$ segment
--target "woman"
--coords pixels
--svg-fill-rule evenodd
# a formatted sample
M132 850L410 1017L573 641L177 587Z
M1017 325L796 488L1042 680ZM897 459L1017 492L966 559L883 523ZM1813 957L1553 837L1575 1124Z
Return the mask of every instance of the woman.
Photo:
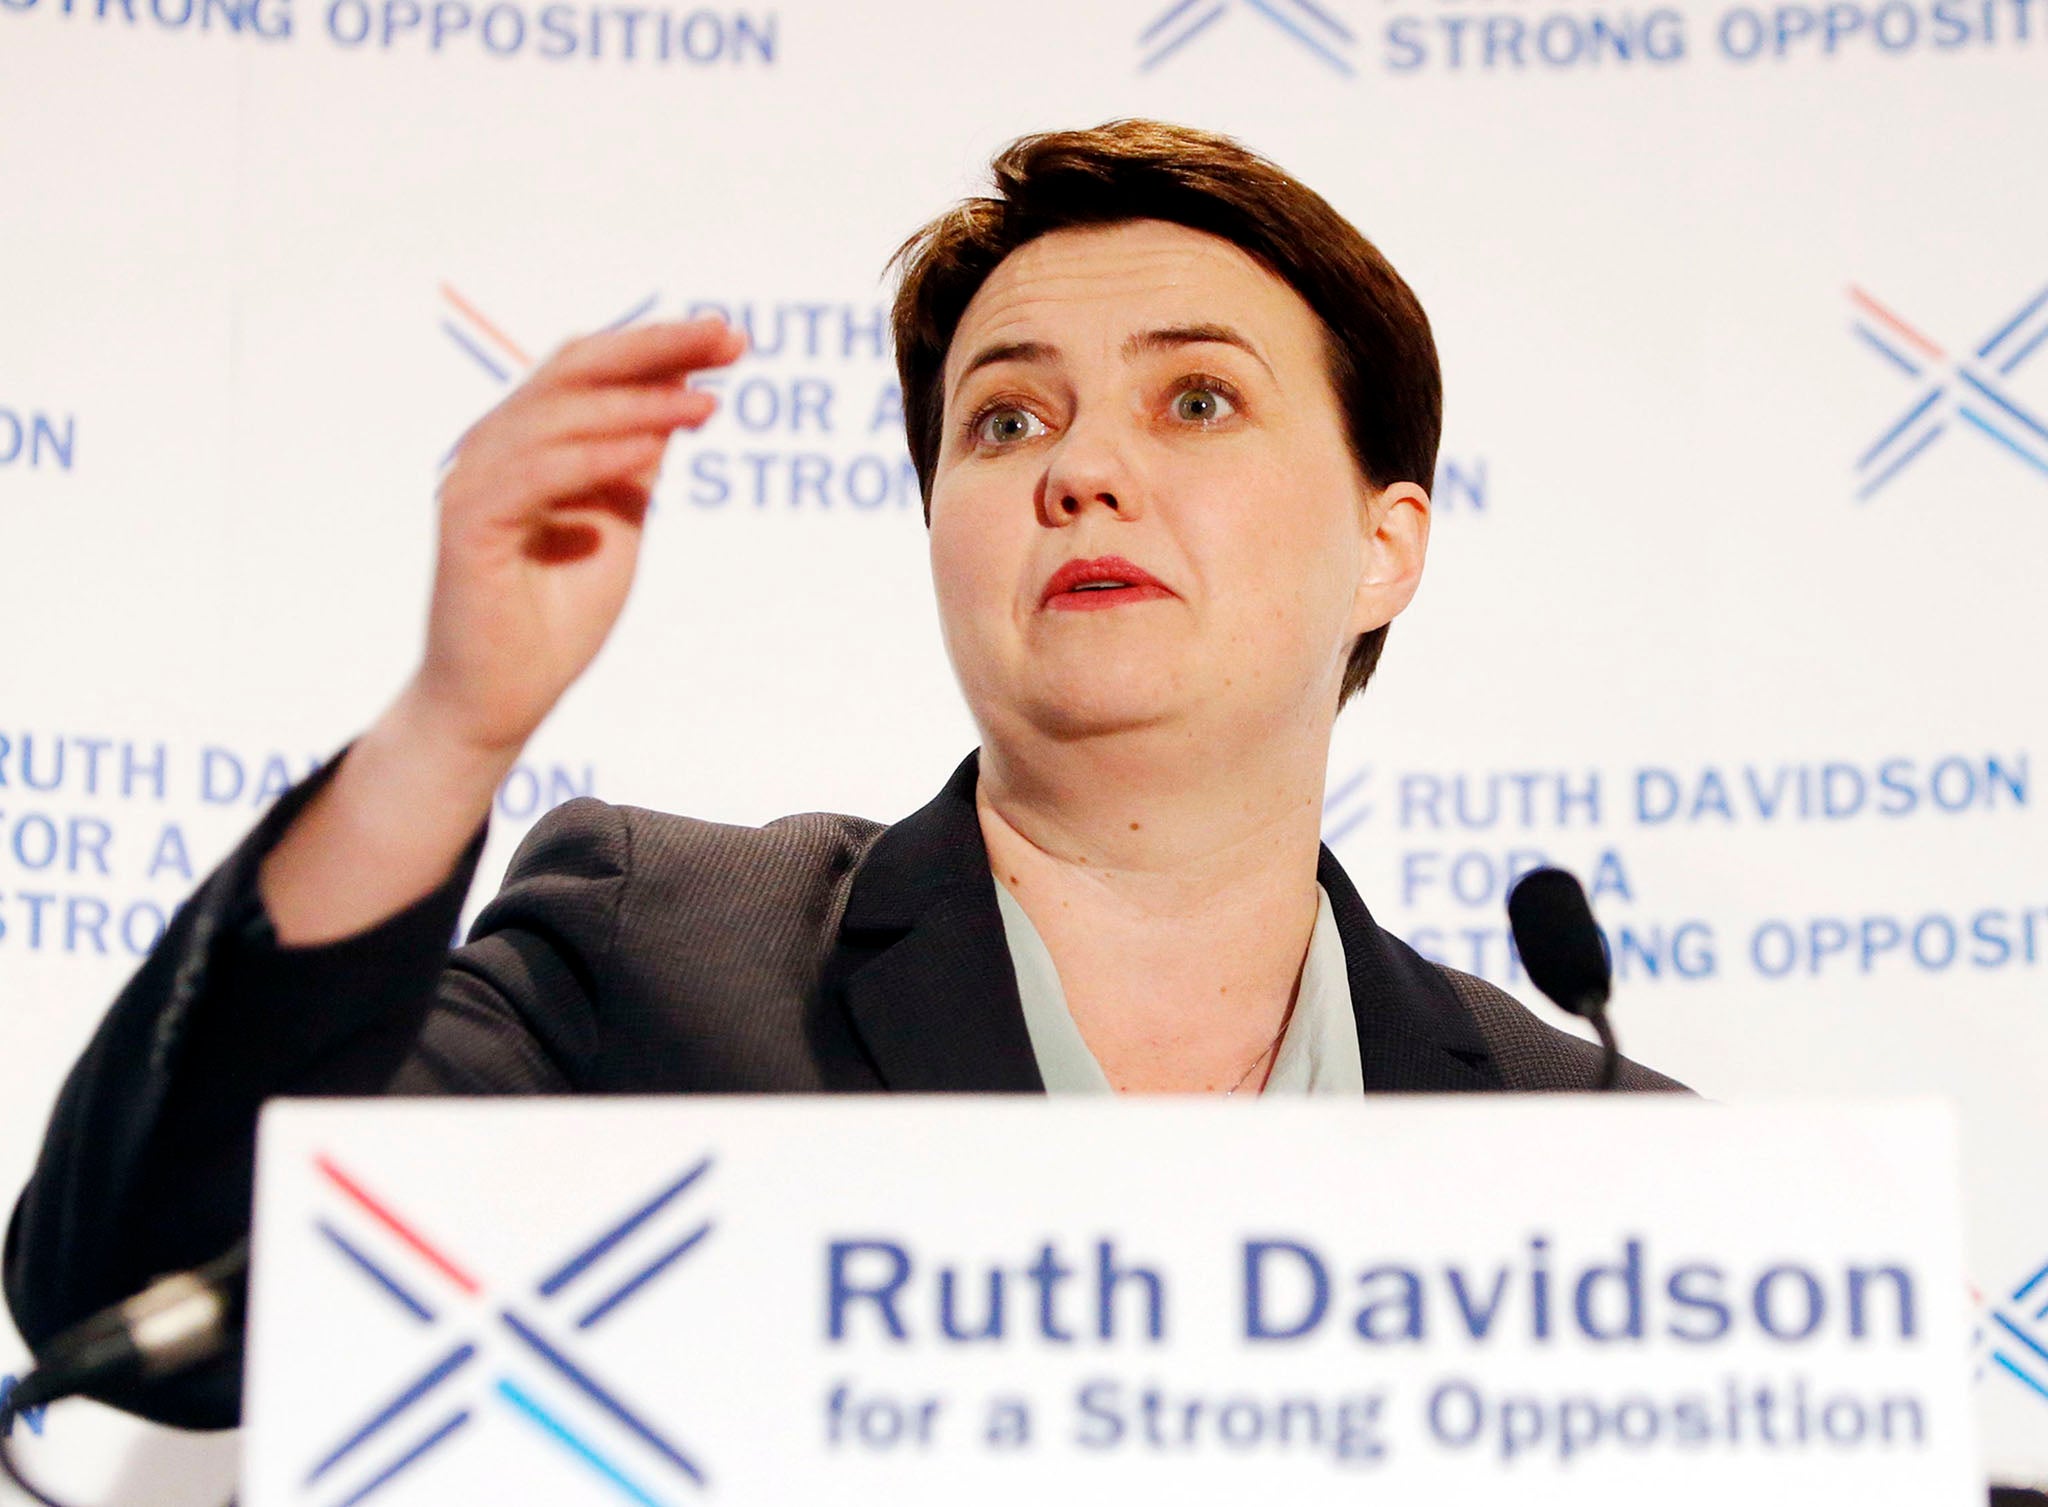
M6 1290L31 1343L167 1270L211 1257L246 1227L256 1107L272 1093L867 1090L1456 1091L1590 1086L1598 1055L1482 983L1431 965L1378 929L1317 834L1332 722L1366 680L1422 569L1441 401L1435 352L1420 305L1375 250L1311 191L1225 139L1155 123L1020 140L996 160L998 197L963 204L909 242L894 320L911 452L925 491L934 581L946 643L984 743L931 804L896 826L815 814L743 830L579 800L537 827L463 949L446 953L494 790L533 731L603 643L624 601L665 442L712 413L690 374L738 358L743 341L716 321L638 328L571 343L465 437L441 491L441 541L426 650L418 673L386 714L322 774L286 798L182 911L73 1072L8 1239ZM232 1366L120 1402L170 1422L224 1424L236 1409ZM1623 1086L1675 1086L1630 1065Z

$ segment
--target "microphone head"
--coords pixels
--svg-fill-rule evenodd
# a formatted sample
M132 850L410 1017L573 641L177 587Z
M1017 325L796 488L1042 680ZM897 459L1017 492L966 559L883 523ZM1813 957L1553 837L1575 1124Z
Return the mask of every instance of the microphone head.
M1611 988L1611 967L1605 945L1580 882L1571 873L1554 867L1533 870L1516 882L1508 896L1507 907L1516 948L1529 977L1550 1000L1574 1015L1592 1015L1605 1008Z

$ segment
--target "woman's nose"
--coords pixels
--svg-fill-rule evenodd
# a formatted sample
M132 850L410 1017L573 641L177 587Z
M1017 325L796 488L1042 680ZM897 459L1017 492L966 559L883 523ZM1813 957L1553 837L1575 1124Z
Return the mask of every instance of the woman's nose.
M1120 520L1130 521L1142 513L1140 485L1114 441L1106 436L1082 432L1078 427L1065 436L1050 462L1044 480L1044 522L1057 528L1078 521L1092 509L1101 508Z
M1099 503L1113 513L1121 514L1122 506L1117 494L1106 491L1097 491L1085 497L1078 495L1071 491L1062 491L1057 503L1058 510L1066 520L1077 518L1088 503Z

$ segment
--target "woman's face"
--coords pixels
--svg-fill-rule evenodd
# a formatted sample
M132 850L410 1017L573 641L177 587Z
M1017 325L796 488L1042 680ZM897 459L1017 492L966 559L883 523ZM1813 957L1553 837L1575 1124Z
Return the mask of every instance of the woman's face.
M982 285L957 327L944 368L944 432L932 491L930 551L945 642L977 723L991 740L1013 731L1067 738L1176 723L1252 736L1333 720L1345 664L1356 636L1389 620L1412 595L1427 535L1427 494L1406 483L1375 494L1356 468L1327 369L1321 324L1294 290L1228 241L1162 221L1047 234L1011 254Z

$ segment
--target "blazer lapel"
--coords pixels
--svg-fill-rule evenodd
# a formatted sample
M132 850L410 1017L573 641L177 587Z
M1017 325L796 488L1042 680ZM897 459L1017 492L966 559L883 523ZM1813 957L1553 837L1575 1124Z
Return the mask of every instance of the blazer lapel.
M1505 1081L1474 1021L1434 966L1378 927L1336 858L1324 846L1319 859L1318 880L1328 894L1343 947L1359 1039L1365 1092L1453 1092L1502 1090Z
M979 755L969 755L933 802L884 831L855 875L832 971L840 979L850 1020L886 1088L897 1091L1044 1092L1027 1029L974 803Z
M968 755L933 802L887 829L870 850L855 877L829 975L835 980L856 1033L886 1089L925 1092L1044 1092L1029 1037L974 804L979 755ZM1324 847L1317 868L1342 939L1367 1092L1452 1092L1501 1090L1503 1078L1476 1025L1436 968L1377 926L1337 859Z

